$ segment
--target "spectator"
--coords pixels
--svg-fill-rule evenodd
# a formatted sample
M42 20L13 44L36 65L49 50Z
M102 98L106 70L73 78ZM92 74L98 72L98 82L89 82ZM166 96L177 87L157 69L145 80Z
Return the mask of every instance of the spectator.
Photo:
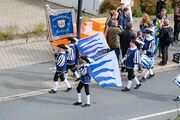
M128 47L129 49L130 37L130 36L135 35L133 32L132 27L132 23L128 23L127 25L127 29L121 32L120 37L121 38L120 41L121 48L122 54L123 59L124 57L127 52Z
M157 15L162 12L161 11L161 10L166 8L166 0L159 0L156 4L156 13Z
M152 23L150 18L148 14L146 13L144 13L142 19L140 23L140 29L143 33L144 29L149 28L152 26Z
M162 61L157 65L161 65L162 66L167 64L168 58L168 50L170 43L168 39L170 38L166 35L171 34L167 32L173 32L173 29L169 26L169 22L170 21L166 20L165 19L164 24L161 29L160 32L159 36L160 40L160 45L161 49L162 53L161 51L162 55Z
M174 28L174 42L178 42L179 40L178 41L178 37L180 30L180 0L176 3L174 10L174 23L175 21Z
M166 9L162 9L160 13L156 16L156 18L153 22L155 29L155 33L156 47L157 45L156 49L155 54L159 51L159 52L158 56L161 57L161 52L160 45L159 36L158 38L160 30L162 27L165 19L167 19L167 10Z
M128 22L130 22L130 15L128 11L129 9L125 7L125 4L123 3L121 3L121 5L119 9L118 10L119 14L118 21L119 26L125 30Z
M106 38L107 40L107 42L110 48L110 50L115 50L116 55L119 62L120 50L120 36L121 30L118 26L118 20L112 20L111 27L108 29Z
M105 25L104 34L106 36L108 28L111 26L112 20L113 19L118 19L118 12L114 10L111 10L110 12L110 16L111 17L107 18Z
M121 4L122 3L126 4L124 5L129 9L128 13L129 11L131 22L133 19L132 15L132 11L131 7L133 6L134 2L134 0L121 0Z

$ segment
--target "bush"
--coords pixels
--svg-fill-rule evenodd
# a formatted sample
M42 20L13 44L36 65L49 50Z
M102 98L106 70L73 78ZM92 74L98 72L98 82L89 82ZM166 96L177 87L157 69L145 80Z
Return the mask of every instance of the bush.
M138 17L140 17L142 14L143 13L145 12L149 14L150 15L155 15L156 13L156 4L158 0L134 0L134 5L132 9L133 11L133 16ZM106 13L108 10L117 9L120 3L120 0L104 0L100 6L99 12L102 13ZM167 7L166 8L168 12L168 13L172 13L173 11L173 6L176 4L174 3L178 0L166 0Z
M100 13L104 13L109 12L109 11L114 9L115 10L119 7L120 3L120 1L118 0L104 0L101 4L99 10Z
M134 2L134 4L132 8L133 14L133 16L138 17L142 16L143 13L141 8L141 4L139 0L135 1L137 2Z
M157 0L140 0L141 4L141 7L142 11L148 13L150 15L154 15L156 12L156 4Z
M44 32L45 26L43 23L39 23L35 25L33 30L32 31L37 34L40 34Z
M14 35L10 32L0 32L0 40L10 40L14 39Z

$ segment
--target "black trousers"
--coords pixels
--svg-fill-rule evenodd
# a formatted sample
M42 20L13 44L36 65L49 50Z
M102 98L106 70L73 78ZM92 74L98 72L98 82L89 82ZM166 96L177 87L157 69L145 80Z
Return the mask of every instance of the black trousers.
M174 41L178 41L178 36L180 32L180 21L173 21L175 22L174 25Z
M134 70L132 69L128 69L127 67L128 76L128 80L133 80L135 77Z
M124 58L127 52L127 50L123 50L122 48L122 58Z
M161 49L162 57L162 62L163 64L167 64L168 58L168 51L169 45L167 44L163 44L165 45L161 45Z
M77 87L77 92L80 93L81 93L81 89L84 87L86 95L90 95L89 88L89 84L84 84L84 83L80 81Z
M62 81L64 81L65 80L64 73L62 73L56 72L54 76L54 82L57 82L60 77L61 82Z
M76 64L71 64L73 65L67 65L67 69L66 71L67 73L69 68L73 73L78 70L77 69L77 68Z

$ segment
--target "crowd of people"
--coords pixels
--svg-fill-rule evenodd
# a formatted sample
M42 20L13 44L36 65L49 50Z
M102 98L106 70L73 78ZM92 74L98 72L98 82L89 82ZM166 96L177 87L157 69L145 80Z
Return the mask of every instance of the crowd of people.
M148 79L152 78L155 74L153 73L153 69L155 62L155 56L161 56L162 60L157 64L162 66L166 65L168 61L168 48L171 43L178 41L179 28L180 14L180 1L177 2L174 13L175 27L174 31L170 26L167 14L166 5L165 0L159 0L157 3L157 9L156 7L157 13L156 18L152 21L147 13L144 13L142 19L139 24L139 30L136 35L132 29L132 17L129 6L133 4L133 0L129 0L128 5L123 2L122 2L117 10L111 10L110 15L106 22L106 26L104 30L104 34L111 51L115 51L118 61L120 62L121 72L128 72L128 82L126 87L121 90L124 91L130 91L133 80L137 83L134 89L138 89L141 85L141 83ZM67 86L66 92L70 91L72 88L68 81L68 69L70 69L73 73L76 78L76 82L79 82L77 89L77 94L78 100L72 105L82 105L82 107L90 107L90 95L89 86L91 78L89 71L89 64L91 63L91 59L86 56L80 56L76 44L78 39L74 38L68 38L69 44L67 45L61 44L57 46L57 51L55 57L56 71L54 77L54 83L52 88L48 93L56 93L58 86L58 79L60 78L61 81L64 81ZM87 99L87 101L83 106L82 104L81 93L81 89L84 87ZM141 72L143 68L147 71L143 76L139 81L135 74L135 70ZM176 100L180 100L180 97L176 99Z

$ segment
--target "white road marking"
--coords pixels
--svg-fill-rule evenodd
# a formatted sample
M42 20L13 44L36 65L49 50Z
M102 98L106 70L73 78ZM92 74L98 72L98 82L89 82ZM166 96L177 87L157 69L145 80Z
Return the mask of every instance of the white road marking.
M35 91L19 94L10 96L2 97L0 98L0 102L4 102L17 99L29 97L34 96L40 95L48 93L48 91L51 89L44 89L42 90ZM64 90L62 89L66 88L66 86L67 85L63 84L57 89L60 90ZM72 87L76 85L78 83L71 83L71 85Z
M172 110L166 111L153 114L142 116L134 118L128 119L129 120L140 120L154 117L163 115L173 113L179 111L180 109L174 109Z
M13 100L15 99L28 97L33 96L39 95L47 93L47 91L50 89L44 89L42 90L29 92L15 95L3 97L0 98L0 102L3 102Z

